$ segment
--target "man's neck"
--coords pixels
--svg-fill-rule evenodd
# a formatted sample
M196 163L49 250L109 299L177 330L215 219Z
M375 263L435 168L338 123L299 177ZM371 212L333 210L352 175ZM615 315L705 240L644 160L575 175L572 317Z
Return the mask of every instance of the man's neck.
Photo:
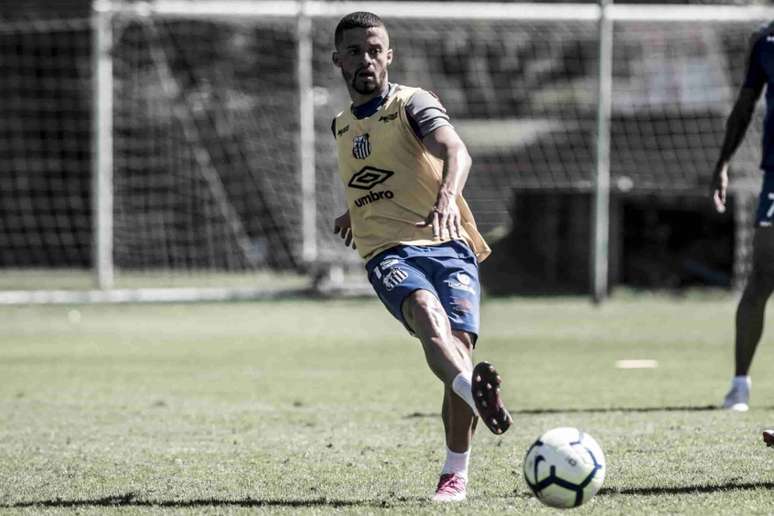
M378 110L384 100L388 96L390 89L390 84L387 82L381 92L362 97L363 100L357 101L353 99L351 110L354 115L358 118L363 118L369 116Z
M385 81L383 88L379 91L375 91L369 94L365 95L360 94L354 90L350 90L351 97L353 109L365 104L378 97L381 98L385 97L389 91L390 86L389 81Z

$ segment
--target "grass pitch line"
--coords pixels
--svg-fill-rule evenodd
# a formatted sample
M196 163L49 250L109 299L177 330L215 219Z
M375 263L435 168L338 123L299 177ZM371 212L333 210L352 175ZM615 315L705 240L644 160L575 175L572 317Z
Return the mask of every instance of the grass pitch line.
M658 367L658 363L656 360L648 359L625 359L616 361L615 367L621 369L650 369Z

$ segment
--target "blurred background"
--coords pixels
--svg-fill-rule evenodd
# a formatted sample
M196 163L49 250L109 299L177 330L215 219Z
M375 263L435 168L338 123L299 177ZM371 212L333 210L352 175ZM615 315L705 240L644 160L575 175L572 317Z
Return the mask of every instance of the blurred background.
M330 64L336 3L319 2L302 24L289 2L222 2L222 15L193 15L184 2L105 2L96 14L89 0L0 1L0 293L158 287L249 289L254 293L299 289L361 272L360 259L332 234L332 220L346 208L337 173L330 120L350 102L336 69ZM474 164L465 194L494 253L482 266L482 281L488 294L588 293L596 135L599 23L582 15L587 4L557 7L557 18L526 19L481 4L474 19L448 18L442 11L418 18L377 10L387 24L395 54L390 80L436 91L469 148ZM760 135L763 101L732 164L730 208L724 216L713 213L708 186L727 117L743 77L749 35L763 24L764 2L733 2L745 14L732 20L692 21L677 13L672 21L616 20L613 26L610 134L609 285L662 290L696 286L738 288L748 271L753 212L760 185ZM232 15L251 4L256 14ZM729 2L702 2L696 9ZM685 2L670 7L694 8Z

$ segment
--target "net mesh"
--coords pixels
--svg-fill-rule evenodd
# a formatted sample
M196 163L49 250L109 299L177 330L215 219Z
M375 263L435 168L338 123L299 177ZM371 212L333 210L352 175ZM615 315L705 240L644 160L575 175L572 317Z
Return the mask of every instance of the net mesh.
M87 19L38 23L20 22L0 25L0 60L3 64L3 72L0 76L0 206L0 267L38 267L55 266L73 268L88 266L91 246L90 189L90 101L88 93L91 75L89 66L90 34Z
M115 259L118 267L137 269L207 269L246 270L268 267L290 268L298 263L297 234L300 209L297 167L298 96L294 83L295 40L291 23L229 24L202 22L140 20L122 27L114 51L115 100Z
M222 283L224 273L297 270L302 267L297 28L294 18L188 19L183 12L179 17L114 17L112 58L114 85L114 262L120 274L146 274L149 282L181 273L195 283L209 274ZM431 90L440 97L475 161L465 192L482 231L492 239L512 226L512 198L515 190L588 191L593 184L598 25L588 21L566 21L403 19L385 16L395 54L390 80ZM91 30L87 19L0 22L0 55L5 66L0 85L0 223L0 266L7 270L34 267L82 269L92 266L91 163ZM614 193L704 193L723 133L723 125L743 76L749 34L766 20L743 22L615 22L611 140L611 176ZM343 189L337 174L330 120L350 103L339 73L330 62L336 17L316 17L312 24L318 264L357 264L360 259L332 233L332 220L345 209ZM747 137L733 160L732 189L748 197L757 190L763 105L759 105ZM744 262L751 239L739 235L737 254Z

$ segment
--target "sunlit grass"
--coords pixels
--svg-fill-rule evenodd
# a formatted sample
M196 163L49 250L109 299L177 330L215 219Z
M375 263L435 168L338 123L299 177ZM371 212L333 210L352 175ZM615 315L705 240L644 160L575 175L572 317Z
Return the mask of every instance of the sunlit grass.
M0 307L0 509L13 513L224 513L403 513L434 514L440 510L427 501L442 463L441 386L426 367L418 342L409 337L374 298L352 300L170 305ZM774 423L774 349L764 340L754 366L754 391L749 414L734 414L716 409L731 376L732 296L688 297L626 294L597 309L581 298L552 298L486 300L477 357L495 362L504 379L504 395L515 415L515 427L501 438L480 430L472 451L470 500L442 511L452 513L550 512L530 495L520 473L522 456L530 442L547 428L566 425L581 427L601 442L609 465L604 490L577 514L770 514L774 497L774 450L764 448L758 430ZM656 359L657 368L625 370L614 367L618 359Z

